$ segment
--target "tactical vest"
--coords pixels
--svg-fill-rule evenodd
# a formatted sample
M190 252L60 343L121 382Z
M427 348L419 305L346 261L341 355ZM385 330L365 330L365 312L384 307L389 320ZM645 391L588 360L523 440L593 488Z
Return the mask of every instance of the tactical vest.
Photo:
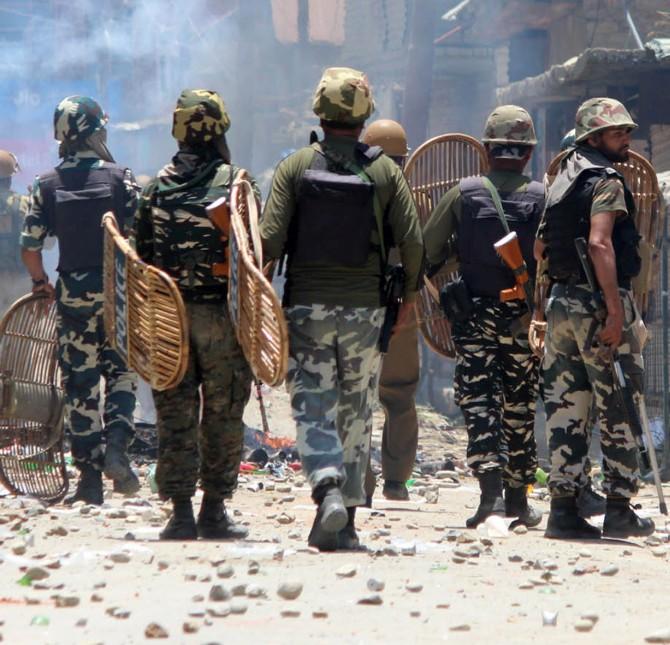
M113 210L122 229L126 210L127 194L124 183L124 168L111 164L98 168L74 168L56 169L40 177L40 190L45 214L50 232L57 236L59 247L59 257L58 272L69 272L102 268L103 263L103 241L102 214Z
M490 194L479 177L470 177L462 180L459 185L461 196L462 211L458 233L458 250L462 276L471 295L499 299L500 291L515 286L514 273L504 264L495 251L493 245L506 234ZM509 228L517 233L523 257L526 262L530 276L535 276L536 265L533 253L535 235L544 205L544 188L539 182L530 182L525 190L499 194Z
M289 233L289 264L321 264L350 267L364 266L373 247L373 231L380 231L382 215L376 212L374 183L365 175L363 168L382 154L381 147L357 148L362 172L356 173L342 165L348 162L333 158L330 152L315 145L315 152L309 167L302 176L299 186L296 212ZM338 167L339 172L329 171L329 161Z
M600 179L614 176L620 179L624 186L626 205L629 215L625 217L617 217L613 228L612 241L615 253L618 282L620 287L630 289L631 279L639 273L641 264L638 248L639 236L634 222L635 205L633 196L626 186L622 176L611 169L603 169L594 168L582 172L568 194L560 201L547 210L545 217L544 239L548 261L548 272L551 279L557 282L584 283L586 279L574 243L575 239L581 237L589 239L592 198L595 186Z
M226 246L221 240L221 233L209 218L206 207L221 197L229 197L234 175L234 168L218 159L198 177L197 181L170 188L155 187L151 195L152 215L154 232L153 263L174 278L186 300L195 301L216 301L225 299L227 291L227 276L214 271L214 266L226 263Z

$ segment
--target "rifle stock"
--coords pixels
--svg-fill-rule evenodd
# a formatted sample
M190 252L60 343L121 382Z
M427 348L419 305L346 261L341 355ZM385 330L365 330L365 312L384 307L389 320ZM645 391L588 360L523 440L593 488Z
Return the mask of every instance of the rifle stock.
M210 220L218 231L220 235L220 240L223 247L224 247L225 261L220 263L213 263L212 268L212 274L215 276L222 276L227 277L229 273L228 244L230 233L230 209L227 198L223 196L206 207L207 212Z

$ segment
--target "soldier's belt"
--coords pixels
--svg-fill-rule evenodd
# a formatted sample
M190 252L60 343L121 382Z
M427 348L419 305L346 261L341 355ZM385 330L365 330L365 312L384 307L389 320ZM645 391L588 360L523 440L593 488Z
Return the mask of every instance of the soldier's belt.
M104 313L105 329L108 340L124 361L156 390L165 390L176 386L184 376L188 362L188 327L183 299L175 283L166 273L142 261L119 232L113 213L109 212L102 217L105 229L104 252Z
M228 307L238 340L255 377L270 386L276 386L285 379L288 361L288 331L281 304L271 284L263 273L262 245L258 225L258 207L254 193L245 171L241 169L234 181L231 196L231 233L229 244L230 271L228 287Z

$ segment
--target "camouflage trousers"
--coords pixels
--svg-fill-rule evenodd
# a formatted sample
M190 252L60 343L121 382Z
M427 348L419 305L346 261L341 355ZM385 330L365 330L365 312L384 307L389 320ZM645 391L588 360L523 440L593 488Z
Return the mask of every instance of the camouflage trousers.
M58 356L65 396L65 413L71 434L71 447L73 459L76 465L90 464L101 470L104 464L102 441L103 423L106 434L117 433L123 435L129 440L134 433L133 416L135 405L136 375L128 369L121 358L108 342L104 329L103 312L102 271L61 273L56 285L58 341ZM100 390L101 376L104 381L104 406L101 420L100 409Z
M381 452L382 475L384 480L405 482L411 476L415 461L418 442L418 422L415 404L415 395L420 375L420 369L418 339L418 327L414 317L411 324L401 328L392 335L387 354L383 355L379 380L379 399L385 413L385 420L383 428ZM365 482L365 490L367 497L372 495L376 485L376 477L368 467Z
M587 457L590 435L587 426L591 421L590 407L594 401L600 420L601 444L603 455L604 490L607 494L630 497L637 493L639 474L637 459L638 451L618 395L614 387L613 373L609 361L595 351L585 351L585 343L594 318L595 304L587 287L554 285L546 308L547 330L543 371L544 397L551 464L550 489L553 496L573 495L584 479L584 467ZM622 343L618 349L620 361L629 383L638 395L642 390L644 369L640 346L633 329L636 316L631 293L621 290L625 319Z
M378 343L384 312L383 308L353 308L317 304L310 306L295 305L286 309L289 332L289 361L287 382L297 431L297 444L304 470L312 489L329 477L339 482L345 503L349 507L364 504L363 482L368 461L372 423L372 407L375 397L380 357Z
M519 318L527 311L525 305L519 301L504 303L488 298L474 298L474 309L468 321L454 324L452 330L457 356L454 385L457 404L461 407L468 431L467 459L469 465L476 474L491 470L502 469L505 483L516 488L534 482L537 465L536 445L534 435L534 422L538 377L538 361L530 350L526 331L519 323Z
M189 498L194 495L199 477L202 490L212 495L230 498L236 487L244 439L243 412L250 395L252 375L237 339L224 302L211 303L187 303L190 341L187 372L178 386L165 391L154 391L158 432L158 457L156 478L161 498Z

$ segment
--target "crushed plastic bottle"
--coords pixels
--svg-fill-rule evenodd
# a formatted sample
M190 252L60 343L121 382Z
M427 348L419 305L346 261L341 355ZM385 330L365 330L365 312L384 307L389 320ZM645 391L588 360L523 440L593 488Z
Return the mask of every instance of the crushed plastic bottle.
M33 617L30 624L33 626L48 626L50 623L50 619L46 616L40 615L38 615Z
M150 464L147 474L147 480L149 484L150 489L152 493L157 494L158 492L158 486L156 480L156 464Z
M508 519L495 515L491 515L482 523L478 525L477 530L478 534L483 537L496 538L505 538L509 536L509 524L513 519Z

